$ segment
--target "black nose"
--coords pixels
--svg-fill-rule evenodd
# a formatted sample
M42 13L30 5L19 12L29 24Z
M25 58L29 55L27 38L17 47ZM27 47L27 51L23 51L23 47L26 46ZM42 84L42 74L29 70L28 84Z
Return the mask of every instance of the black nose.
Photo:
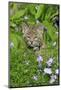
M33 41L31 41L31 44L33 44Z

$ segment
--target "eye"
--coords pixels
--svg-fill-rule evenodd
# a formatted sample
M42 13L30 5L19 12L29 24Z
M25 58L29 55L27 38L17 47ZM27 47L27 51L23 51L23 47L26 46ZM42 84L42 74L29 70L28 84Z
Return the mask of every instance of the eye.
M28 38L27 36L27 40L30 40L29 36Z
M31 36L27 35L28 38L31 38L29 37Z
M39 39L36 37L33 39L36 41Z

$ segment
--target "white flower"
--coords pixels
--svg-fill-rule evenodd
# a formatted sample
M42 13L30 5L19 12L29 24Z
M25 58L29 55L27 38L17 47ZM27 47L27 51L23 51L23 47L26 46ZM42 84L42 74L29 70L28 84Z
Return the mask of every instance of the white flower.
M56 46L56 40L53 44L53 46Z
M28 65L29 63L30 62L25 63Z
M40 23L39 20L36 20L36 23L39 24Z
M58 32L54 32L56 33L57 36L58 34Z
M26 20L29 18L26 16L23 18Z
M27 60L26 65L29 65L29 61L28 62Z
M10 48L13 48L14 47L14 43L12 41L10 44Z
M57 79L57 76L56 75L52 75L51 78L52 79Z
M52 72L51 68L45 68L44 71L45 74L52 74Z
M28 72L27 68L25 71L24 69L24 73L27 73Z
M12 23L12 27L16 27L16 24L14 23Z
M25 60L24 63L27 65L29 65L29 61Z
M37 60L40 64L41 60L42 62L43 60L42 56L38 56L37 59Z
M33 76L33 79L37 81L38 80L37 76Z
M55 82L55 79L50 79L49 83L50 81L50 85L51 84Z
M53 58L48 58L50 59L46 62L48 66L51 66L53 62Z
M37 11L38 7L38 6L36 6L35 8Z
M56 75L52 75L50 80L50 84L54 83L57 78L57 76Z
M58 76L59 73L59 70L57 69L56 68L55 72Z
M18 28L16 26L15 31L18 32Z

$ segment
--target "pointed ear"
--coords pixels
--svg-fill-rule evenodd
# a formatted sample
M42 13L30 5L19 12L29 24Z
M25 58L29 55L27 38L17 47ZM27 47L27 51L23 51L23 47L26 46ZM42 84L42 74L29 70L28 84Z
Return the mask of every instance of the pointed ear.
M44 30L44 25L40 24L39 24L36 29L39 30Z
M29 31L29 27L26 23L22 23L22 31L23 33Z

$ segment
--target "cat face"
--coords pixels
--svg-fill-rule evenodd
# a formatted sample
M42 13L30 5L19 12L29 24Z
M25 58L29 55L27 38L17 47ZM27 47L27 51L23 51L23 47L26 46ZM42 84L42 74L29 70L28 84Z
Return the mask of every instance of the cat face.
M26 42L28 45L29 46L33 48L36 48L34 47L38 48L42 47L43 43L43 38L44 30L44 26L43 25L33 26L31 27L27 26L29 25L23 24L22 28L22 32Z

